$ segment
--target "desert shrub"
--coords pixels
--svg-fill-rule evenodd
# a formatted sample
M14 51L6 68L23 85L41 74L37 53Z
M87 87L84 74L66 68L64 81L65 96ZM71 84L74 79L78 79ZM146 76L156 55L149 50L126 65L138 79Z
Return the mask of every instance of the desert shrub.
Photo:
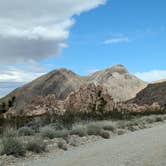
M156 122L160 122L164 121L164 118L159 116L158 117L157 116L155 120Z
M77 138L70 137L72 138L68 139L68 142L66 143L70 144L70 145L75 147L79 145L79 142Z
M64 128L63 124L59 122L55 122L57 123L51 123L49 126L55 130L63 130Z
M139 130L139 127L137 126L129 126L128 129L129 130L133 132Z
M47 149L46 150L46 145L43 140L39 139L34 139L30 141L26 144L26 149L29 151L31 151L35 153L41 153L46 151Z
M1 156L2 155L6 154L7 155L12 155L16 157L23 156L24 156L26 152L24 147L23 144L14 137L3 137L2 142Z
M87 135L87 131L86 127L79 125L78 126L74 126L72 130L70 132L71 135L77 135L81 137L86 136Z
M126 130L122 129L118 129L117 133L118 135L122 135L126 133Z
M109 132L102 130L100 130L99 134L102 138L107 139L111 138L110 137L110 136Z
M117 130L115 125L111 124L105 124L101 127L105 130L112 131L114 134L116 131Z
M58 148L61 149L66 150L64 151L68 150L68 148L66 142L63 140L62 140L58 142Z
M47 138L51 139L55 138L55 130L48 126L46 126L40 129L40 133L43 138Z
M149 123L150 124L155 122L155 117L153 116L149 117L145 117L143 118L145 121L145 123Z
M31 136L35 134L35 131L29 127L21 127L23 128L19 128L18 131L18 135L21 136Z
M163 120L166 120L166 115L162 115Z
M102 130L101 126L96 123L97 124L93 123L95 124L91 124L87 126L87 131L88 135L99 135L101 128Z
M3 136L6 137L16 137L17 135L17 131L15 129L11 128L8 128L3 132Z
M64 138L68 136L69 135L69 131L67 130L58 130L54 132L54 137L57 138Z

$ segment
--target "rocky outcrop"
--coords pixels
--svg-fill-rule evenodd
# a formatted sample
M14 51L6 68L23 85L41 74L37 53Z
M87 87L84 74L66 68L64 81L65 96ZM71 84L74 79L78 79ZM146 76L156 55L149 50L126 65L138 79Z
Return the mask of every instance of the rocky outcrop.
M45 118L47 123L55 121L60 119L66 123L70 123L81 118L92 119L98 118L102 119L113 118L128 118L134 115L146 115L154 113L155 114L161 113L165 113L165 109L164 109L157 103L139 105L131 102L121 103L123 102L116 103L113 99L109 94L106 88L102 87L103 86L92 84L86 84L81 86L77 91L73 92L63 101L57 99L55 95L50 95L43 97L44 96L39 96L32 100L30 104L26 104L25 108L20 112L16 111L11 108L7 112L3 114L3 119L7 119L9 122L13 121L12 125L15 124L20 124L20 122L23 124L36 118L36 117L40 119Z
M153 103L157 103L162 107L166 109L166 81L164 82L152 84L149 84L146 88L139 92L136 97L128 102L129 103L134 103L138 105L152 105Z
M71 112L74 113L91 113L100 114L108 112L114 108L114 103L113 99L108 93L107 89L99 85L96 86L96 85L92 83L90 84L84 85L76 92L69 95L65 102L65 106L66 110Z

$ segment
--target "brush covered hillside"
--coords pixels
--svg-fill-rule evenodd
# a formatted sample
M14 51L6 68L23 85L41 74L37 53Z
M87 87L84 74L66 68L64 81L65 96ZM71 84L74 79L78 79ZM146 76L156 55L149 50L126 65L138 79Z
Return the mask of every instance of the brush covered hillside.
M15 100L14 109L16 110L20 110L24 109L24 106L29 103L33 100L38 96L42 96L44 97L50 95L54 95L57 100L64 100L68 97L71 92L74 92L78 90L82 85L92 83L105 87L108 91L108 93L112 96L115 101L125 101L132 98L136 96L136 93L146 87L146 83L142 81L133 75L129 73L125 67L121 65L117 65L110 68L100 71L97 72L91 75L86 77L82 77L76 74L71 71L64 69L55 70L38 78L30 83L25 85L22 87L15 90L8 95L2 99L1 98L0 103L6 103L7 106L9 100L14 96Z
M150 105L154 103L157 103L162 107L166 108L166 81L164 82L150 84L144 89L137 94L135 98L130 101L130 102L135 103L139 105L143 105L145 104Z

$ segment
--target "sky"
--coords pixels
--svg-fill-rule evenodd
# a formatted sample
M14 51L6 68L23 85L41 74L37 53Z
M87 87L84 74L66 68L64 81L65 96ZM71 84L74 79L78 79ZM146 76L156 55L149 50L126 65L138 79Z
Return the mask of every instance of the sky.
M166 0L111 0L60 0L30 0L26 1L20 0L0 0L0 89L0 95L1 97L17 87L32 80L41 75L58 68L67 68L81 75L86 75L105 68L110 67L116 64L122 64L126 66L130 72L134 74L141 79L145 81L150 82L166 78Z

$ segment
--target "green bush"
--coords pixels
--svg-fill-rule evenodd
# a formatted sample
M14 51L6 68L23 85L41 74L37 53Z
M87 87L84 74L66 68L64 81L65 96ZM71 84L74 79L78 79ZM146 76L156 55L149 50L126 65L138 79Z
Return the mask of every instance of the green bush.
M110 137L110 136L109 132L102 130L100 130L99 134L102 138L107 139L111 138Z
M58 142L58 148L66 151L68 150L66 142L63 140L62 140Z
M101 130L102 129L100 125L96 124L91 124L87 126L87 131L88 135L99 135L99 134Z
M19 128L18 131L18 135L21 136L31 136L35 134L35 131L32 129L28 127L21 127L23 128Z
M41 128L40 132L42 137L44 138L48 138L51 139L55 138L55 130L48 126Z
M159 117L156 117L155 121L156 119L156 122L163 122L164 120L164 118L157 116Z
M41 153L46 151L47 149L46 150L46 145L43 140L39 139L34 139L30 141L26 144L26 149L29 151L31 151L35 153Z
M117 127L111 124L105 124L105 126L104 124L102 128L105 130L112 131L114 133L115 133L117 129L115 128Z
M3 136L6 137L16 137L17 135L17 131L15 129L11 128L8 128L3 132Z
M87 135L87 131L86 127L78 125L79 126L75 126L70 132L71 135L77 135L81 137L86 136Z
M127 132L123 129L119 129L117 132L118 135L122 135L126 133Z
M54 137L57 138L63 138L68 137L69 133L69 131L67 130L58 130L54 132Z
M22 143L19 142L21 141L19 141L14 137L4 137L2 140L2 144L1 155L5 155L4 154L8 155L12 155L16 157L23 156L24 156L26 152L24 147Z

